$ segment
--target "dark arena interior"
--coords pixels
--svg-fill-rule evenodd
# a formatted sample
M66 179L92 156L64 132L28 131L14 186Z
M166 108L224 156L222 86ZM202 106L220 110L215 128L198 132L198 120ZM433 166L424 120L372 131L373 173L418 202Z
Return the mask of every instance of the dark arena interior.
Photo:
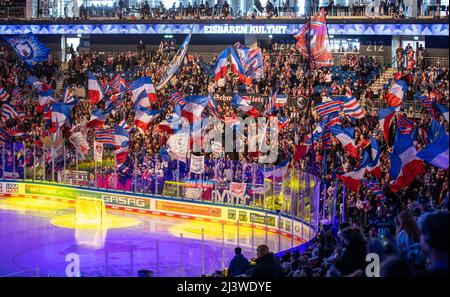
M82 277L138 277L198 279L206 282L217 277L246 281L261 277L289 280L295 278L448 277L449 55L449 1L440 0L239 0L195 1L153 0L0 0L0 276L13 278ZM179 291L190 291L186 283Z

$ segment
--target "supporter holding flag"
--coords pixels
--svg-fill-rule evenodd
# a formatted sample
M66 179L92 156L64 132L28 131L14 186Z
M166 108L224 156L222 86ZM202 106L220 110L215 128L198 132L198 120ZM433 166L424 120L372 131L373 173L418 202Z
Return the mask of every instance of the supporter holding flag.
M430 132L434 132L433 135L429 135L430 143L417 153L417 157L439 168L444 169L448 169L449 165L449 136L446 132L444 128L433 118L431 125L429 125L434 127L428 131Z
M256 118L259 116L259 112L255 107L251 106L251 101L249 97L245 96L241 96L237 93L234 93L231 104L231 106L246 113L249 116Z
M49 130L50 133L56 133L56 131L69 121L70 124L70 109L66 104L62 103L52 103L50 108L51 112L51 122L52 124L50 129Z
M49 104L53 102L57 102L55 98L55 91L52 89L48 89L50 90L42 91L38 91L38 104L36 110L38 112L43 112L45 107Z
M88 95L89 101L91 105L97 104L98 102L104 98L104 93L103 89L96 78L92 72L88 72Z
M248 81L246 75L245 70L238 55L233 47L230 47L230 53L231 53L230 57L230 61L232 72L239 76L239 80L240 82L250 84L251 82L251 77Z
M228 57L230 50L230 48L226 48L217 58L214 67L214 80L217 81L221 78L225 76L228 68Z
M406 82L400 79L402 74L398 73L397 72L394 76L394 80L390 88L389 93L385 95L385 99L389 107L395 107L399 106L403 103L403 99L406 92L408 88Z
M393 192L397 192L411 183L417 176L423 172L423 164L421 160L417 158L417 152L413 144L413 141L409 134L405 134L401 133L400 128L397 127L393 149L393 153L389 153L390 163L389 175L392 180L390 187Z
M78 103L79 100L74 97L70 91L70 89L66 87L64 91L62 102L67 105L67 107L71 110L72 110L74 106Z

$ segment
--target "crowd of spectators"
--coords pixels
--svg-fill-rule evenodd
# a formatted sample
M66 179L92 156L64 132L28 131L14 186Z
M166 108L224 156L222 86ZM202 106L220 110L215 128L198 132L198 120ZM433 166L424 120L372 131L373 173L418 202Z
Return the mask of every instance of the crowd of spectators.
M342 117L342 125L355 127L355 142L358 147L358 153L362 154L365 142L373 135L382 148L380 185L386 198L381 200L371 194L367 187L361 186L357 192L349 192L344 206L340 194L337 203L341 211L345 210L348 221L341 225L339 233L331 227L325 227L307 253L284 256L282 275L349 275L362 268L363 261L352 253L361 255L371 248L383 248L386 255L408 254L420 236L426 236L422 252L427 245L429 251L437 253L442 251L442 242L435 238L430 238L425 232L435 235L436 221L422 222L421 216L437 208L444 209L448 208L448 172L425 163L425 173L400 192L394 193L389 189L389 161L388 154L393 148L383 138L375 110L368 105L364 119L353 121L346 117ZM204 61L201 54L188 54L180 70L158 94L159 99L166 98L171 91L179 91L185 95L230 92L241 92L268 96L275 90L296 100L277 111L280 117L288 116L289 122L279 135L279 157L276 164L288 155L295 156L298 148L318 125L319 119L313 108L316 103L327 99L328 95L342 95L349 90L360 100L364 94L369 100L373 97L367 90L367 75L380 66L374 58L350 54L341 59L338 65L328 68L310 69L303 59L286 48L274 44L269 48L263 50L264 74L262 79L256 79L249 85L241 84L231 71L224 78L216 82L211 77L214 60ZM260 172L255 172L253 165L256 161L256 156L249 153L208 153L204 176L190 173L188 166L180 169L174 162L166 160L160 153L170 135L159 130L155 123L143 134L135 130L131 132L129 155L135 160L135 172L138 177L140 190L146 192L160 192L165 179L182 179L186 178L254 183L263 183ZM177 48L173 41L162 41L156 52L147 51L145 45L140 42L137 52L124 52L112 54L74 51L68 64L68 70L62 73L60 62L52 55L48 61L33 68L33 75L56 90L57 80L63 80L63 85L71 88L87 86L87 71L92 71L103 85L118 72L122 73L127 82L145 75L151 76L154 84L158 84ZM323 163L324 146L317 142L310 152L300 158L294 157L289 166L304 171L321 172L325 164L328 169L320 178L330 186L328 192L333 192L336 171L350 172L358 166L358 160L349 156L338 141L332 136L331 146L327 151L328 159ZM398 71L408 86L406 100L414 100L416 95L426 94L436 102L449 106L449 85L448 70L444 67L424 67L420 62L411 67L401 67ZM32 90L25 82L30 74L29 69L10 52L1 47L0 52L0 84L9 94L15 86L24 85L22 92L33 94ZM29 100L25 105L17 107L24 110L26 115L21 121L11 120L0 124L0 128L12 128L37 137L45 133L43 114L36 113L36 100ZM110 126L125 119L128 125L134 125L131 96L127 93L120 108L112 112L106 123ZM424 132L430 124L431 116L427 110L423 109L421 118L414 119L414 125L419 132L414 144L419 151L425 144ZM81 100L72 110L73 126L89 119L92 108L86 100ZM246 116L228 104L218 104L218 112L224 117ZM397 242L398 252L386 241L367 247L365 238L387 238ZM267 247L261 247L258 254L263 267L276 265L269 259ZM29 141L26 159L29 167L36 163L32 156L34 142L43 145L39 140L35 142ZM156 122L161 122L170 116L175 106L168 103ZM105 174L116 170L112 165L98 167L98 174ZM69 154L68 165L71 158L68 127L63 129ZM93 130L89 128L88 141L92 148L94 140ZM399 258L390 258L390 265L403 265ZM401 55L418 56L406 47ZM448 130L448 124L442 116L438 115L439 122ZM37 158L49 158L38 149ZM338 182L338 192L342 194L343 186ZM423 268L425 264L423 258L418 265ZM160 109L161 101L152 108ZM375 179L372 175L367 174L367 179ZM249 275L260 275L254 271Z

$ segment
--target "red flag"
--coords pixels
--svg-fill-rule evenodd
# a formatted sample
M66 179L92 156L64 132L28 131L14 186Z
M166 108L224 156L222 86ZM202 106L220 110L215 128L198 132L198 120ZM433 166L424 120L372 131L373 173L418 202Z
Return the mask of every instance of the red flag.
M333 60L329 41L325 15L323 7L310 21L300 28L299 32L293 36L297 39L296 48L310 62L312 67L333 66ZM308 39L310 47L308 47Z

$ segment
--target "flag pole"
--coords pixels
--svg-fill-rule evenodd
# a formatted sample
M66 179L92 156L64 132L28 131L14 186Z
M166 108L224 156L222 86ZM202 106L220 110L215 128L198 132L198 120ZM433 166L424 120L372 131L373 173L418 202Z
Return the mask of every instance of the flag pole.
M94 140L93 152L94 168L94 185L96 189L98 185L97 182L98 178L97 173L97 161L95 157L96 147L96 143Z
M13 141L12 146L12 154L13 170L13 179L15 179L16 169L16 161L15 148L15 144Z
M36 163L37 165L36 158L36 139L34 139L33 154L33 182L36 178Z
M24 147L23 150L23 156L24 160L23 167L24 165L23 179L26 179L27 177L26 172L27 174L26 167L26 148L25 141L22 141L23 147Z
M5 156L5 148L6 142L3 142L2 145L2 178L5 178L5 165L6 161Z

